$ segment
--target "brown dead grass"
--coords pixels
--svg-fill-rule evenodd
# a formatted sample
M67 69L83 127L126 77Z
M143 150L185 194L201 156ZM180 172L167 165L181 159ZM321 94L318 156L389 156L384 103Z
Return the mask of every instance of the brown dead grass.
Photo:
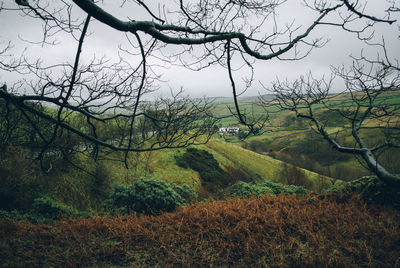
M187 267L355 267L399 267L400 259L400 212L393 209L373 206L367 207L355 196L315 196L306 197L284 196L225 201L210 203L201 203L158 216L95 217L87 219L72 219L60 221L49 225L39 225L8 220L0 220L0 253L1 265L5 267L65 267L127 265L134 267L166 267L170 266Z

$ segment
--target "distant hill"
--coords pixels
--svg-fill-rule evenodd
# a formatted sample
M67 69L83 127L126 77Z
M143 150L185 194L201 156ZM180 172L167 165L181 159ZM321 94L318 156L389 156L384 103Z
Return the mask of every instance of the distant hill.
M243 103L256 102L260 99L260 97L266 100L271 100L275 98L275 95L271 94L263 94L265 95L255 96L248 96L238 97L238 99L239 103ZM208 98L214 100L213 103L218 104L229 104L234 102L233 97L218 97L214 98Z

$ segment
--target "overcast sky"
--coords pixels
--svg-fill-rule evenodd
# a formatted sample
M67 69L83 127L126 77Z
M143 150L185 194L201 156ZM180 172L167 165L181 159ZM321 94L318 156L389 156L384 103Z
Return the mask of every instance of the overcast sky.
M312 37L323 37L330 40L323 48L314 50L307 58L297 62L273 60L255 62L255 81L252 88L245 95L254 95L265 93L260 85L259 81L267 86L277 78L283 79L287 77L293 79L311 70L317 75L330 74L329 65L337 66L350 63L349 55L359 55L362 48L372 57L376 55L376 51L366 48L354 35L335 27L321 26L313 33ZM19 16L20 12L10 11L1 11L0 16L0 38L5 43L11 40L15 46L13 52L17 57L24 47L28 49L26 53L31 57L40 57L50 64L59 61L73 63L77 43L63 33L56 37L60 45L53 47L27 44L21 40L41 41L41 24L29 18ZM226 69L216 65L201 71L195 72L179 66L166 65L165 68L155 68L165 82L160 84L162 92L167 92L170 88L175 89L183 87L188 95L194 97L209 96L213 97L224 96L231 96L230 82ZM84 60L91 59L94 55L98 57L103 55L112 59L117 57L119 44L127 47L124 34L116 31L97 22L91 22L90 26L91 36L85 41L83 49ZM307 25L315 16L290 0L278 10L278 21L281 26L295 19L299 25ZM378 42L384 36L390 55L394 58L400 58L398 21L396 25L377 25L375 35ZM108 1L104 1L106 9L122 19L126 20L126 17L137 20L142 19L149 19L142 10L136 7L134 12L125 9L122 11ZM379 11L385 7L382 0L369 1L366 11L378 16L385 14ZM244 86L240 83L241 77L249 73L245 68L235 72L235 78L240 86ZM0 71L0 83L9 81L10 74ZM12 0L6 0L3 4L8 7L16 7ZM151 1L149 5L156 7L156 1ZM171 46L167 49L174 51L177 47ZM152 59L154 64L161 64L156 59ZM235 62L237 67L240 63L237 58Z

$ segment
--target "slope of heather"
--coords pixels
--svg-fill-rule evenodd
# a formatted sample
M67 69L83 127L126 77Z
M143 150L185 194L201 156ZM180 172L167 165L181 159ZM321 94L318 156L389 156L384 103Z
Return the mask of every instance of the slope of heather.
M389 208L364 205L356 196L322 196L314 195L304 197L288 196L268 197L197 204L158 216L144 216L134 215L122 217L96 217L85 219L69 219L45 225L5 220L0 221L0 251L1 267L62 267L97 266L166 267L170 266L187 267L331 267L398 267L400 262L400 212Z

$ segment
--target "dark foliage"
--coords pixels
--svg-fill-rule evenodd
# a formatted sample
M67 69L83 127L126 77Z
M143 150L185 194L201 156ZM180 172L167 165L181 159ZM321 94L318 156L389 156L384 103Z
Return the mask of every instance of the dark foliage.
M98 161L95 164L95 170L93 178L93 180L91 188L91 193L94 198L98 200L104 200L110 192L112 187L112 177L110 171L110 169L106 166L104 162Z
M343 154L333 149L331 145L322 138L312 131L298 133L292 134L298 136L283 136L272 139L252 140L246 141L243 145L243 147L259 153L266 154L271 157L302 168L318 173L322 175L346 180L354 178L354 175L367 174L369 173L361 167L355 168L356 167L348 168L345 163L355 160L354 156ZM344 142L347 135L348 134L337 137L339 141ZM298 138L299 135L306 137L304 138ZM385 162L386 165L390 163L389 161Z
M164 211L172 211L185 203L185 199L181 196L166 182L153 179L136 179L132 185L124 186L125 185L116 184L113 186L113 190L105 204L106 208L109 209L112 214L119 213L123 215L128 215L134 212L149 214L157 214Z
M252 170L242 166L236 165L234 163L234 167L222 164L225 170L226 170L229 175L230 179L230 183L234 183L238 181L250 182L255 181L259 179L260 175L255 172Z
M274 191L270 188L266 186L243 182L244 181L239 181L233 185L228 188L226 192L227 192L228 196L232 197L233 198L240 198L259 197L267 195L275 195Z
M56 220L58 219L71 217L74 213L69 208L62 204L48 197L41 197L35 199L32 206L32 214L39 217Z
M284 185L280 183L271 182L270 180L258 185L265 187L269 187L273 191L275 195L279 195L283 193L283 194L287 195L291 195L293 194L298 195L300 196L305 195L310 192L305 188L303 186L289 185Z
M240 198L259 197L267 195L274 196L282 194L287 195L293 195L303 196L309 193L307 189L301 186L291 185L284 185L280 183L276 183L268 181L260 184L251 183L247 183L242 181L240 181L226 189L226 194L231 197L236 198Z
M172 189L182 197L185 201L183 201L187 204L190 204L198 200L198 196L197 192L192 189L194 188L192 188L186 184L182 185L171 184Z
M289 114L291 115L286 116L281 124L281 127L284 127L291 130L299 129L303 129L308 127L307 121L303 119L299 119L293 114Z
M280 175L281 176L281 180L284 184L289 185L303 186L304 187L308 189L311 189L312 185L312 183L308 178L303 170L298 167L294 165L289 165L285 162L283 162L282 165L282 171Z
M36 175L35 171L36 167L32 164L32 160L28 158L29 154L28 150L18 147L8 146L8 148L0 152L0 209L8 210L12 210L14 209L27 211L30 207L34 199L38 197L38 193L42 191L43 183Z
M386 205L392 206L400 210L400 186L388 186L380 180L375 176L364 176L364 177L345 183L341 185L334 185L327 189L324 193L341 192L346 194L348 193L355 192L359 193L362 199L369 204Z
M212 154L207 151L194 148L188 148L184 154L179 156L175 157L178 166L185 168L190 168L198 172L199 172L201 179L206 182L212 183L216 183L221 185L225 185L228 179L227 174L219 165Z

